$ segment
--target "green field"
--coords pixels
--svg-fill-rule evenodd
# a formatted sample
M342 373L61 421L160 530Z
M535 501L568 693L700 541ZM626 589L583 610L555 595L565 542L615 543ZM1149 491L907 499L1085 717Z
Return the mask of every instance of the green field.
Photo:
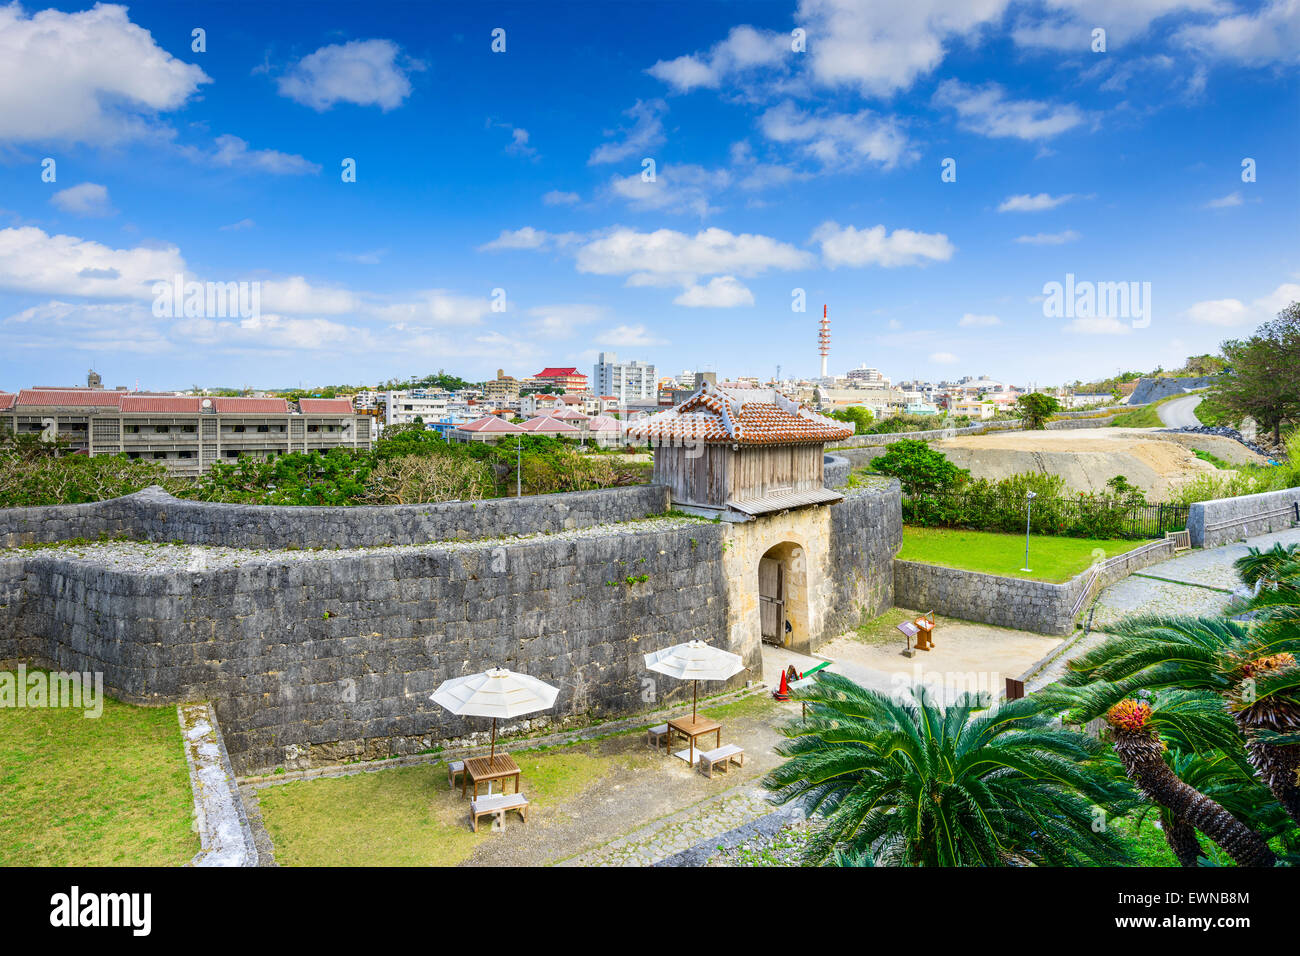
M145 708L105 699L101 717L87 718L80 709L54 708L28 709L0 708L0 864L8 866L178 866L188 861L200 848L193 826L193 802L176 707Z
M1109 558L1140 546L1148 542L1117 539L1093 539L1035 535L1029 540L1029 574L1019 570L1025 566L1025 536L987 532L906 526L904 530L902 547L897 556L901 559L993 574L1053 582L1064 582L1087 568L1098 558Z

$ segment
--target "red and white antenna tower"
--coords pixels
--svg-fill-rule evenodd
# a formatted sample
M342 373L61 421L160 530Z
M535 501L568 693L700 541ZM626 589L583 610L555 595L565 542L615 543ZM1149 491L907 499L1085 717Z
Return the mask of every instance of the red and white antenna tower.
M830 350L830 321L827 314L827 308L824 304L823 311L823 316L820 322L818 338L819 348L819 353L821 357L821 375L823 379L827 378L827 361Z

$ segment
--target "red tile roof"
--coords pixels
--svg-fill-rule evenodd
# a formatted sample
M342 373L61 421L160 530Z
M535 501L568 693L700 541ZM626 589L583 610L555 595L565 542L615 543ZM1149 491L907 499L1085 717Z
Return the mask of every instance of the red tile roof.
M0 393L0 410L9 410L14 404L15 395L8 393Z
M854 426L830 419L792 401L773 389L749 388L730 389L705 382L692 396L678 406L635 423L628 428L628 436L637 439L680 440L757 445L800 443L822 443L846 438L854 433Z
M583 412L573 408L565 408L553 413L553 417L559 420L572 421L583 421L588 419L588 416Z
M353 412L352 404L348 399L342 398L327 399L315 398L301 398L298 403L300 411L305 414L349 414Z
M622 432L622 425L619 420L611 417L602 415L591 418L587 424L588 430L592 432L603 432L607 431L618 432Z
M117 407L122 399L127 393L115 391L82 389L21 389L15 403L16 405L90 407Z
M579 373L575 367L560 368L556 367L549 367L544 369L534 377L538 379L576 377L586 378L585 374Z
M281 398L240 398L217 398L213 399L216 411L221 414L288 414L288 404L286 400Z
M524 429L514 423L491 415L487 415L472 422L457 426L456 430L468 432L514 434L523 433Z
M170 397L126 395L122 397L120 407L123 412L192 413L199 413L201 399L197 397L186 397L174 396Z
M565 434L580 434L580 430L572 425L553 417L545 416L537 416L525 422L521 427L523 431L534 433Z

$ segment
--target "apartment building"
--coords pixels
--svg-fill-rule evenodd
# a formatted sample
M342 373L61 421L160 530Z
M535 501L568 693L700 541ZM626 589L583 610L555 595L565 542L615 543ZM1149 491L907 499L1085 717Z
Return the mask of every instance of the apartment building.
M612 395L617 397L621 403L653 401L657 402L658 392L655 366L634 360L629 362L618 362L616 352L600 352L593 367L592 388L597 395Z
M442 419L448 414L452 401L451 396L445 393L421 390L403 391L390 390L383 393L382 400L384 407L384 426L411 424L418 418L424 423L430 423Z
M507 404L518 400L521 386L520 381L514 377L505 375L503 369L498 369L496 378L485 383L483 391L485 397L490 403L501 404Z
M579 393L586 392L588 388L588 380L586 375L578 372L575 367L547 367L532 378L538 385L558 387L565 393Z
M16 433L64 441L72 452L94 455L124 455L133 459L156 461L178 475L196 475L208 470L214 461L233 461L244 455L264 458L290 452L327 451L337 447L367 449L371 446L371 418L355 412L349 399L302 399L296 406L281 398L213 398L81 388L38 388L0 395L0 426Z

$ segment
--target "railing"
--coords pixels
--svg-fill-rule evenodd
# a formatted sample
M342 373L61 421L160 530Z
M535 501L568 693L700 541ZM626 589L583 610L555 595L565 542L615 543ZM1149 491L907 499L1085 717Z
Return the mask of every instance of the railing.
M954 527L1011 533L1024 531L1029 517L1031 532L1039 534L1091 537L1156 538L1172 531L1183 531L1187 528L1188 506L1167 503L1131 504L1104 498L1034 498L1032 516L1028 512L1025 498L957 492L942 492L903 497L903 522L924 526Z
M1094 564L1082 591L1072 607L1070 617L1075 617L1095 592L1101 576L1112 569L1123 564L1128 564L1150 552L1169 548L1170 537L1128 551L1101 562ZM1173 534L1187 534L1184 530Z

